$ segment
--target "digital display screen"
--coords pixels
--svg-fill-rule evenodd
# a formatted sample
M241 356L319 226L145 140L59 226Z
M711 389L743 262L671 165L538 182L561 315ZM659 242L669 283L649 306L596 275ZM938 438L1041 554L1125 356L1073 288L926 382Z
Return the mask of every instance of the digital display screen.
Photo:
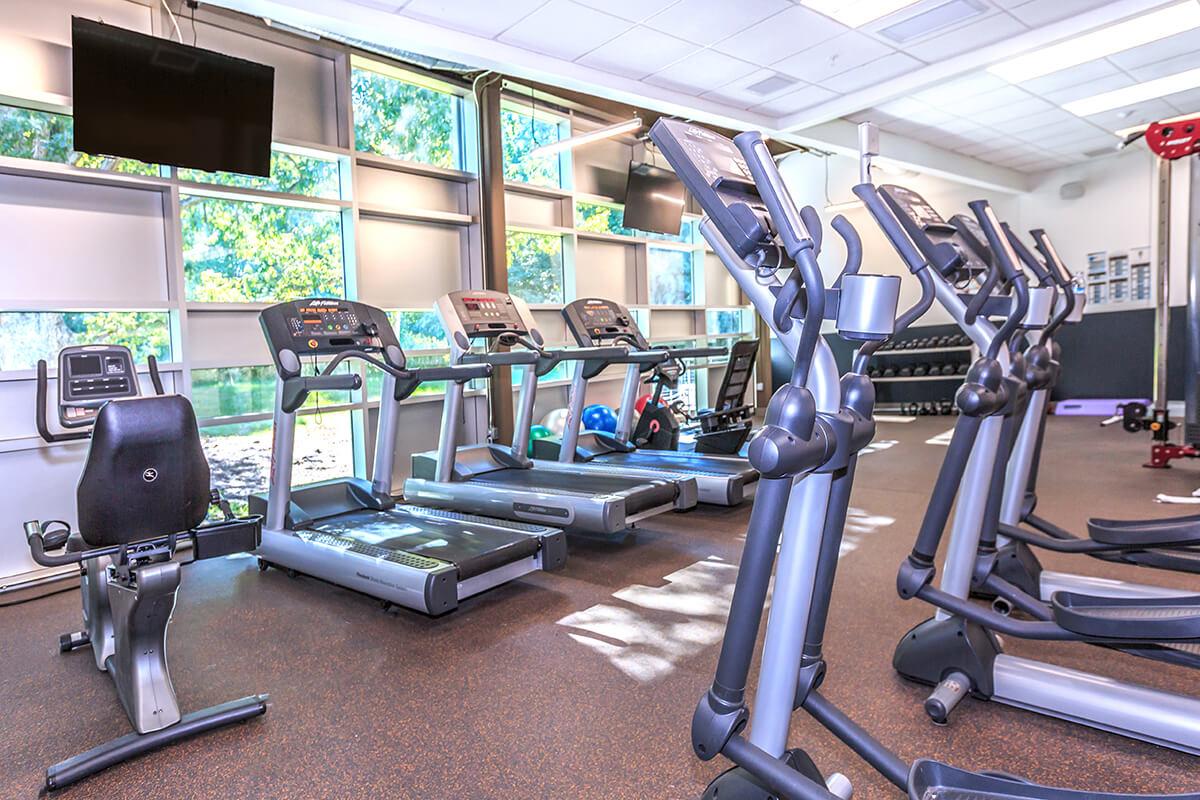
M273 114L274 67L81 18L72 17L73 149L88 153L131 158L153 163L269 177Z
M100 356L96 355L90 355L88 356L76 356L71 358L71 371L74 376L85 376L98 375L102 374L102 365Z

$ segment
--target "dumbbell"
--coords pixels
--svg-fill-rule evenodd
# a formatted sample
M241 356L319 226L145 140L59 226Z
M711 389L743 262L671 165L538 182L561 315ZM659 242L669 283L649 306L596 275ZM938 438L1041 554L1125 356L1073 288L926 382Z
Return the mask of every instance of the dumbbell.
M958 368L955 364L949 363L941 364L940 374L944 376L950 376L956 374Z
M912 371L912 375L915 377L920 377L927 376L930 371L930 365L923 363L915 366Z
M913 374L913 367L910 365L906 365L900 367L897 371L897 376L902 377L911 377Z
M966 362L957 364L955 374L962 375L966 375L969 370L969 366Z
M883 369L882 376L886 378L896 377L896 371L895 367L889 366Z
M881 372L880 367L874 366L869 368L867 373L869 378L877 378L881 376Z
M942 399L939 404L939 413L942 415L950 415L953 413L955 406L953 400L949 399Z

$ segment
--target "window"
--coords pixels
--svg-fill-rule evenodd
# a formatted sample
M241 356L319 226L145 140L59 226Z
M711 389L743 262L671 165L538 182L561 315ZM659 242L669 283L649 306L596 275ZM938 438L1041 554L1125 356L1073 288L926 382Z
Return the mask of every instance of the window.
M247 496L252 493L265 492L268 487L272 440L272 421L208 426L201 428L200 433L212 474L211 485L221 491L239 513L245 513ZM332 413L309 413L297 417L292 486L352 475L354 470L353 457L351 411Z
M104 343L129 347L136 362L142 365L150 354L163 362L172 360L171 329L168 312L146 311L107 311L103 312L0 312L0 370L21 370L34 368L39 358L55 364L59 350L67 346Z
M514 104L505 104L501 111L502 143L504 158L504 179L546 187L561 188L563 184L565 154L553 154L535 157L530 155L535 148L567 138L570 134L569 122L562 118L546 113L536 112L527 107L518 107Z
M581 201L577 201L575 209L575 226L578 230L596 233L602 233L626 236L639 236L640 232L623 226L623 207L615 204Z
M507 233L507 252L509 292L529 303L560 303L564 302L563 277L563 243L560 235L511 230Z
M407 357L407 366L413 369L426 367L445 366L449 364L449 353L425 354ZM380 370L368 368L366 384L369 400L377 402L380 398L384 376ZM435 395L445 393L447 381L433 381L419 384L412 396ZM484 380L472 380L466 386L466 390L482 390L486 384Z
M397 333L402 349L407 350L445 350L447 346L446 334L436 313L432 311L418 310L396 310L387 313Z
M199 419L273 413L277 375L274 365L257 365L251 366L192 370L192 404ZM307 398L303 408L327 407L357 400L357 393L335 392L314 392ZM343 363L337 371L341 373L351 372L356 366L349 363ZM305 362L305 374L313 372Z
M559 381L566 381L571 380L575 362L560 362L553 367L549 372L543 375L538 378L538 384ZM519 386L523 378L525 366L520 367L514 367L511 371L512 385Z
M339 161L336 157L307 155L289 150L276 148L272 150L270 161L270 177L266 178L225 172L212 172L183 168L177 170L180 180L269 191L329 199L341 199L341 187Z
M648 260L650 303L654 305L695 305L695 298L693 280L693 254L689 251L651 247L648 252Z
M180 198L187 300L209 302L250 302L281 301L308 296L342 296L345 289L342 248L341 212L220 198L184 195Z
M464 169L462 132L463 100L457 95L414 82L418 76L410 76L415 80L405 80L383 72L398 72L379 65L379 71L362 67L362 62L356 61L357 65L352 71L352 100L356 149L392 158L418 162L444 168Z
M650 239L677 242L687 244L691 244L697 242L701 237L698 230L698 219L683 217L679 234L665 234L657 232L645 232L641 234Z
M73 150L73 119L67 115L0 105L0 155L68 164L77 167L153 176L159 176L159 167L136 160L81 153Z
M706 311L706 334L729 334L750 333L753 329L753 315L749 310L741 308L731 308L727 309L710 309Z

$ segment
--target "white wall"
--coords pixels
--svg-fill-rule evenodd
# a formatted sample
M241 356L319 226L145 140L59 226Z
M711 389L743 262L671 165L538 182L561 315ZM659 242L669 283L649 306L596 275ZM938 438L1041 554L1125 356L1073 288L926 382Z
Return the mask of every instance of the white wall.
M839 212L854 225L863 241L864 256L862 269L864 273L901 275L902 280L901 309L908 308L919 296L919 286L866 210L860 206L836 212L825 212L825 205L855 200L851 190L858 181L858 159L835 155L825 157L806 153L799 153L783 159L780 170L795 200L801 205L812 205L820 214L825 224L821 263L827 282L832 282L844 264L845 250L840 238L828 225ZM894 174L876 168L874 178L877 184L898 183L918 192L945 218L961 213L968 213L967 203L977 199L989 199L1001 220L1015 220L1019 210L1017 196L995 192L988 193L983 190L935 177L912 173ZM921 325L949 324L953 320L937 303L916 324Z

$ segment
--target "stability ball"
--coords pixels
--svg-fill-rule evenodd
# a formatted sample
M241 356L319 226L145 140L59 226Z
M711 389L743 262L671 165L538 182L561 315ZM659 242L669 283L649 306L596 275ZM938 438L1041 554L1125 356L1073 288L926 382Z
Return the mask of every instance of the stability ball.
M551 435L557 436L561 436L565 429L568 412L566 408L559 408L551 411L545 415L541 421L541 426L550 431Z
M601 404L593 404L586 407L582 414L583 429L588 430L615 433L617 424L617 416L611 408Z
M652 395L648 393L640 396L637 400L635 406L637 413L640 414L644 413L644 409L652 401Z
M545 426L539 424L531 426L529 437L528 449L527 455L532 458L534 449L534 441L547 438L554 436L553 432Z

